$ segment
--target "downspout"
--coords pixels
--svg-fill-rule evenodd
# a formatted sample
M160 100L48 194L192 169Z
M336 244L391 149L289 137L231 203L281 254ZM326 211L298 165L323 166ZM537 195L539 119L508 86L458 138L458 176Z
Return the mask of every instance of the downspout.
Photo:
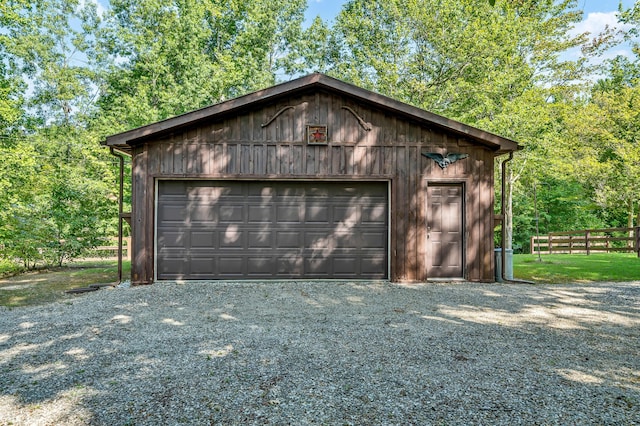
M505 245L506 235L506 218L505 214L506 188L506 169L507 163L513 159L513 151L511 151L507 159L502 162L501 167L501 213L502 217L501 238L501 267L500 276L503 282L505 281L506 269L506 249Z
M513 159L514 152L512 151L507 159L502 162L501 167L502 180L501 185L501 212L502 218L501 241L501 254L502 258L500 276L502 282L509 283L536 284L532 281L517 279L508 280L505 278L506 272L506 249L505 245L506 235L506 230L505 226L506 222L505 216L506 186L506 171L507 163Z
M123 269L122 264L123 258L122 254L123 250L123 203L124 181L124 159L123 155L116 152L113 147L110 147L111 154L119 158L119 185L118 208L118 283L122 282Z

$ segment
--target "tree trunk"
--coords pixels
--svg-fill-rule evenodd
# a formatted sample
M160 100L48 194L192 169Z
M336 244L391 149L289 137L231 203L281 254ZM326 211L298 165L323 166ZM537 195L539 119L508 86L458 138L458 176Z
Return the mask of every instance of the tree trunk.
M630 199L628 203L628 220L627 227L630 228L628 235L631 240L627 241L627 247L632 248L634 244L633 240L634 234L634 229L633 231L634 223L634 200Z

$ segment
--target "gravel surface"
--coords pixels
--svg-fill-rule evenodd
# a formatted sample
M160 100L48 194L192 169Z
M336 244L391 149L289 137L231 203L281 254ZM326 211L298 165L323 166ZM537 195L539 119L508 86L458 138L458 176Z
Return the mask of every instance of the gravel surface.
M70 302L0 311L0 425L297 424L381 424L640 425L640 282L578 285L446 284L399 285L382 282L284 282L274 283L192 282L184 284L166 283L143 287L107 289L77 297Z

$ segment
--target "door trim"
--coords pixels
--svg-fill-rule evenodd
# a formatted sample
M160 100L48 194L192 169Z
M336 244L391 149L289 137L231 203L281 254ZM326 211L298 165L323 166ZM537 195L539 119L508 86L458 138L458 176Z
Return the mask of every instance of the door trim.
M425 229L424 238L425 250L423 259L425 263L425 274L427 281L456 281L465 280L467 276L467 250L466 201L466 188L467 184L466 180L426 180L424 203L423 204L425 211L425 221L424 225ZM428 226L431 212L429 206L429 187L461 187L461 276L455 277L450 277L442 278L429 276L429 253L428 230L426 229Z
M327 182L332 183L349 182L356 180L357 182L386 183L387 189L387 253L386 278L380 279L351 279L354 281L379 281L388 282L392 280L391 276L392 272L392 232L392 191L393 179L389 177L376 178L376 177L356 179L341 177L335 177L316 179L307 177L299 179L287 178L271 178L265 179L263 175L261 178L243 176L230 178L200 177L156 177L154 179L154 192L153 255L153 282L173 282L177 280L158 280L158 241L157 237L158 227L158 218L159 186L161 181L174 181L178 180L187 181L219 181L236 182L240 181L259 182L265 181L284 182ZM311 281L344 281L344 279L336 278L334 279L308 279ZM284 278L277 281L300 281L300 278ZM184 281L199 281L197 280L181 280ZM253 280L240 280L246 282ZM265 281L263 279L254 281Z

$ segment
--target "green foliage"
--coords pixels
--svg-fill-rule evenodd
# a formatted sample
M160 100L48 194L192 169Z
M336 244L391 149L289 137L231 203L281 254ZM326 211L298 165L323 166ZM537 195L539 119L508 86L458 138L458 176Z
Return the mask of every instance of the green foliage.
M118 0L111 3L112 8L105 17L105 23L97 35L98 48L103 66L104 90L99 100L104 126L111 126L105 133L143 125L274 84L278 72L292 73L300 70L291 54L293 45L301 41L305 1L266 0L258 2L243 0L225 0L206 2L193 0L168 2L155 0ZM113 122L119 123L115 130Z
M3 248L0 257L21 262L24 267L30 269L40 265L60 265L65 261L81 256L89 249L101 243L106 235L113 235L108 219L116 215L112 184L114 180L112 167L104 160L105 153L91 136L66 126L49 128L39 136L20 139L9 139L2 148L5 160L0 167L0 203L5 207L0 213L0 238Z

